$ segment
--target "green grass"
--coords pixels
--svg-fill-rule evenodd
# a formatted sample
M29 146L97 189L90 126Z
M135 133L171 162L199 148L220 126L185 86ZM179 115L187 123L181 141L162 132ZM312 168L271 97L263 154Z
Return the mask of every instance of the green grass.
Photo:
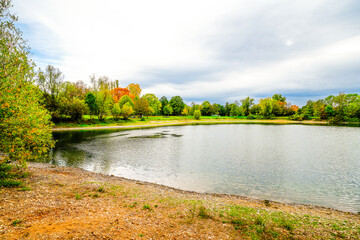
M0 166L0 187L4 187L9 188L19 187L23 185L23 182L20 180L18 180L25 177L29 174L27 173L22 171L22 169L14 166L14 165L3 163L1 163Z
M12 223L13 226L15 226L23 222L22 220L16 219L18 220L14 220Z
M144 204L142 209L144 210L148 210L151 211L152 209L150 205L148 204Z
M77 200L81 200L83 197L81 195L77 194L75 196L76 201Z
M177 124L181 125L186 124L212 124L221 123L225 121L228 123L267 123L273 123L268 120L289 120L288 124L293 122L287 118L289 117L278 117L270 119L248 119L243 116L236 117L222 116L202 116L200 120L195 120L193 116L151 116L143 118L143 122L140 118L131 118L127 120L119 119L117 120L111 117L106 117L103 121L99 121L96 116L91 119L86 114L80 122L64 122L56 123L56 127L70 128L73 127L89 127L112 126L131 126L134 128L143 128L140 126L147 125L153 125L153 127L163 124Z

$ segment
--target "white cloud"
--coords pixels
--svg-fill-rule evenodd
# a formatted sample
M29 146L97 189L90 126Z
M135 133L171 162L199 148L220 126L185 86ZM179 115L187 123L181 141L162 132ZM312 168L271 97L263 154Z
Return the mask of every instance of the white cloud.
M21 22L30 28L26 36L35 52L35 60L41 66L52 64L61 69L69 81L83 80L88 81L89 74L106 75L113 79L119 79L124 85L133 82L146 86L143 91L168 96L179 95L189 99L202 97L206 99L211 96L220 100L242 96L272 92L314 89L339 89L343 86L360 88L356 83L350 81L343 84L323 78L328 74L336 73L336 68L345 75L349 73L345 68L359 64L360 29L356 7L356 1L337 2L339 1L310 0L293 3L285 0L261 0L257 1L237 0L202 0L196 1L184 0L178 1L156 0L151 1L143 0L126 1L66 0L12 0ZM200 72L204 74L190 76L182 83L168 81L165 73L172 71L190 74ZM158 72L163 79L153 75Z

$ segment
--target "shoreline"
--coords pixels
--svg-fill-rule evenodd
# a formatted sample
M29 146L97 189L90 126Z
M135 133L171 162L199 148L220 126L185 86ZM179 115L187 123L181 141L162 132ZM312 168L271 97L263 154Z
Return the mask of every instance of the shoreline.
M291 203L284 203L256 199L235 195L208 193L200 193L182 190L161 185L92 172L83 169L72 167L63 167L42 163L29 163L28 168L30 175L25 179L26 187L16 189L0 188L0 239L100 239L243 239L260 238L271 239L275 238L286 239L299 239L360 238L360 215L329 208L310 205Z
M283 206L304 208L309 209L316 209L322 211L333 211L345 214L348 214L360 217L360 215L354 212L341 210L339 209L318 205L301 203L291 202L285 202L273 200L268 199L268 200L251 197L243 195L232 194L209 192L199 192L190 190L186 190L157 183L150 182L139 180L101 173L91 171L78 167L67 167L55 165L48 163L44 163L30 162L31 167L37 167L42 165L48 168L64 168L77 169L78 171L82 171L93 174L101 176L107 178L107 177L117 179L124 181L131 182L139 185L156 187L160 188L166 191L171 191L176 192L181 194L198 195L204 197L211 196L209 197L232 198L237 199L245 201L252 202L260 204L264 204L264 201L268 201L270 204L274 204Z
M214 119L216 120L180 120L158 121L152 121L142 124L120 125L98 126L73 127L55 127L51 130L56 131L67 131L90 130L120 129L127 130L138 129L153 128L158 127L175 126L198 125L205 125L228 124L258 124L281 125L322 125L324 126L329 124L328 122L322 121L307 120L305 121L285 120L281 119L267 120L221 120Z

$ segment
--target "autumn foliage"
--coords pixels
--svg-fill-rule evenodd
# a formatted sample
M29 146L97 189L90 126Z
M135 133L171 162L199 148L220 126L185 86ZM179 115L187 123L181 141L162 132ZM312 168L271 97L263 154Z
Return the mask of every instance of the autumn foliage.
M131 94L130 90L126 88L122 88L118 87L119 88L115 88L110 91L111 94L113 98L114 103L120 102L118 101L120 100L122 96L127 95L133 99L136 97L132 94Z
M139 84L136 84L132 83L128 85L127 88L130 92L131 95L135 97L133 98L139 98L141 94L142 89L141 89Z
M9 13L10 1L0 0L0 9L1 23L0 28L1 32L0 45L0 109L0 164L7 162L13 162L18 164L24 166L28 160L34 160L44 156L53 145L50 116L46 110L39 104L41 91L30 81L33 75L33 65L31 61L28 57L28 52L25 43L21 37L21 33L15 28L14 23L17 18Z

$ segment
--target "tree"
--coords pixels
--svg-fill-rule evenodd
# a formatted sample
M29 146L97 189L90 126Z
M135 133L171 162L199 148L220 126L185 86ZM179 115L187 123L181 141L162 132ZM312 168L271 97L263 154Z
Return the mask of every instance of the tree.
M194 118L197 120L199 120L201 116L201 111L199 110L195 110L194 113Z
M132 105L128 102L127 102L122 106L121 111L121 115L123 116L124 120L126 120L132 115L134 111Z
M232 116L236 117L242 115L241 113L242 113L240 108L237 104L233 103L231 104L230 105L230 116Z
M149 104L145 97L144 99L144 97L136 99L134 105L134 109L135 113L141 117L144 115L147 116L151 114L151 109L149 108Z
M155 115L157 115L161 114L161 107L162 105L158 98L153 94L149 93L150 94L145 94L143 97L148 101L149 105L153 110Z
M121 109L119 103L115 103L113 106L112 110L112 114L117 121L119 117L119 116L121 113Z
M127 88L134 97L135 98L139 98L141 94L142 89L141 89L139 84L136 84L132 83L128 85Z
M225 108L225 116L230 116L230 110L231 112L230 106L231 105L227 102L226 101Z
M98 107L96 103L96 96L91 92L89 92L85 97L85 103L87 104L89 111L90 117L90 119L92 115L97 115L98 113Z
M224 106L220 104L216 104L218 105L219 113L220 116L226 116L226 111Z
M61 90L63 84L63 80L64 76L60 70L50 65L45 68L45 71L39 70L37 73L36 82L39 88L43 93L43 97L45 106L49 111L53 119L56 120L61 118L60 114L58 110L59 108L59 100L58 96Z
M113 98L114 102L115 103L119 102L119 101L122 97L126 95L133 99L135 98L135 96L131 94L129 89L125 88L122 88L119 87L115 88L111 90L111 94Z
M62 117L69 117L73 121L77 121L81 119L83 115L89 112L88 106L85 102L84 98L83 93L79 87L74 83L68 82L66 82L62 84L62 88L58 95L58 102L56 112Z
M194 115L194 111L196 110L200 110L200 105L196 104L193 102L192 101L190 111L190 115Z
M113 102L113 100L109 90L105 89L103 89L96 93L96 104L98 108L98 118L101 122L105 117L106 115L110 114L110 112Z
M181 113L183 109L185 104L184 103L181 97L179 96L175 96L173 97L172 97L169 103L171 106L173 110L173 115L181 115Z
M273 99L277 101L286 102L286 97L281 95L282 94L275 94L272 96L272 100Z
M168 116L172 114L173 113L173 109L170 104L168 104L164 107L163 112L164 110L164 115Z
M168 103L168 101L166 97L164 96L163 95L160 99L161 105L161 114L163 115L167 115L164 113L164 109L165 107Z
M250 110L254 103L254 99L249 97L246 98L241 100L240 100L242 104L241 107L246 117L247 116L250 114Z
M269 98L261 99L260 98L259 106L260 104L261 111L261 115L265 118L271 118L273 109L273 104L274 100L273 99L268 97Z
M134 103L133 99L129 96L127 95L125 95L121 97L119 101L120 107L121 108L127 103L129 103L132 107L133 109L134 107Z
M0 159L1 165L11 162L22 166L26 166L26 161L38 159L46 155L49 149L55 145L52 139L52 127L50 119L51 118L46 109L39 104L41 96L41 93L33 83L32 79L34 75L34 66L32 62L29 58L28 48L22 37L21 33L14 25L17 19L16 15L10 14L11 0L0 0L0 85L0 151L3 155Z
M200 110L201 108L201 115L204 116L211 116L213 112L212 106L209 101L204 101L202 104Z
M81 120L83 115L89 112L87 105L84 100L74 97L76 98L69 98L65 96L62 97L60 97L59 111L62 115L67 116L73 121L77 121Z
M215 103L212 105L212 115L219 115L220 113L220 105Z
M314 103L314 111L313 116L318 120L326 119L327 118L325 110L326 105L324 101L325 100L319 100Z
M185 116L189 116L190 114L190 110L191 108L185 104L185 106L181 114Z

